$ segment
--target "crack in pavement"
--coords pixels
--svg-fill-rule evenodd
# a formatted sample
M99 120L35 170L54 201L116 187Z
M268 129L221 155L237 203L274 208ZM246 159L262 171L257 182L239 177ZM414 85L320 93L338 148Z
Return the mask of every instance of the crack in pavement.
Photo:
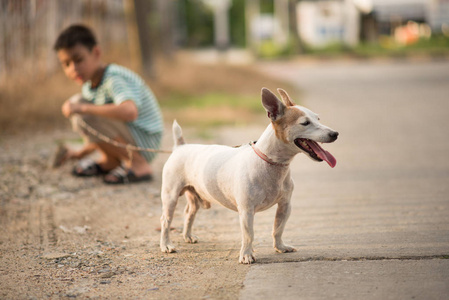
M330 262L358 261L372 261L395 260L403 261L416 260L421 260L444 259L449 259L449 254L443 254L441 255L435 255L399 256L395 257L381 256L371 256L349 257L309 257L294 259L288 259L280 261L266 261L258 260L256 264L270 264L285 263L300 262L298 263L305 262L319 262L323 261Z

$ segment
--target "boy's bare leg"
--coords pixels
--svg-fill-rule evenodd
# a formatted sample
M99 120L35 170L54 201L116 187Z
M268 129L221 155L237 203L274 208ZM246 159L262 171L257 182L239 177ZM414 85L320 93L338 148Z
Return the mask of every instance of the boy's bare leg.
M97 163L103 171L110 171L119 166L120 166L121 162L118 158L110 155L106 153L100 148L98 144L96 144L101 156Z
M125 123L114 120L92 116L73 115L71 119L73 128L77 132L79 132L90 145L85 147L86 149L79 151L86 154L98 149L102 157L97 162L101 169L105 171L110 171L121 165L121 161L125 163L125 167L133 171L134 174L138 177L145 175L152 174L152 169L146 160L139 152L135 151L132 152L132 159L130 159L128 151L126 149L117 147L113 145L100 140L95 137L91 137L79 124L80 119L96 130L111 138L115 136L114 140L122 144L135 144ZM113 181L112 175L111 178L106 177L106 181ZM81 158L78 152L74 158Z
M79 150L74 150L70 148L66 147L67 151L64 156L61 160L60 165L64 164L66 161L71 160L77 160L81 159L90 154L96 150L97 150L97 145L94 143L87 143L83 145L83 147Z
M75 158L80 159L90 154L96 150L97 150L97 145L94 143L86 143L83 147L83 148L78 151L75 152L76 154Z
M99 142L97 145L102 154L106 157L107 161L123 161L126 163L126 167L133 171L136 176L138 177L149 174L152 174L152 170L151 167L145 159L139 152L135 151L132 152L132 159L130 160L128 152L126 149L117 147L108 143L104 142ZM121 143L126 143L123 139L119 138L114 139ZM112 179L113 181L112 175L109 179L106 175L105 179L107 180ZM103 166L100 164L101 168Z
M112 156L107 154L100 149L97 143L89 143L84 145L83 148L77 151L68 148L67 154L65 160L71 159L75 159L79 160L99 149L101 155L100 159L96 162L100 167L103 171L109 171L115 168L120 165L120 160ZM83 171L81 166L76 166L77 172L80 173Z

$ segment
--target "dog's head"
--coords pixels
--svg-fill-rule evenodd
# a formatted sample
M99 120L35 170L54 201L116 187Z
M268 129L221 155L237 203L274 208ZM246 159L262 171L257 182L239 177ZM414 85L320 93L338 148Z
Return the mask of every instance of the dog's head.
M325 160L332 168L336 166L336 159L328 152L321 147L318 143L330 143L335 141L339 133L321 124L318 115L308 109L295 104L284 90L278 89L280 96L281 94L282 102L267 88L262 88L262 103L271 121L276 134L277 138L296 151L304 153L313 160L317 161L321 161Z

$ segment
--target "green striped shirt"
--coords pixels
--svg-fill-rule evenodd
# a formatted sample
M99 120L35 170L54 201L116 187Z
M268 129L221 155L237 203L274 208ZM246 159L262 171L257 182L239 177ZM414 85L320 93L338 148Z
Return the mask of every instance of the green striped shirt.
M151 148L159 147L159 143L155 144L154 136L161 136L163 131L163 123L162 116L158 102L150 89L140 77L135 73L124 67L114 64L110 64L106 68L101 82L98 87L92 89L90 80L82 85L82 94L83 98L97 105L101 105L113 103L118 105L127 100L132 100L138 108L138 117L135 121L126 123L138 147ZM142 152L147 157L148 152Z

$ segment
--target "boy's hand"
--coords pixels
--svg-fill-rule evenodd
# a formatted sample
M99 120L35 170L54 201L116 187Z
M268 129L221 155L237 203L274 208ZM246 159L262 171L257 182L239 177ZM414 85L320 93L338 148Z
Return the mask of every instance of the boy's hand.
M72 115L76 113L81 113L82 111L82 105L84 104L78 103L73 103L69 100L66 100L63 105L62 108L62 112L65 117L68 118Z
M119 120L127 122L131 122L136 120L138 116L138 110L136 104L131 100L127 100L118 105L112 103L108 104L101 105L97 105L89 103L80 103L76 102L74 103L69 100L66 100L62 107L62 112L64 116L68 118L74 114L83 114L91 115Z

